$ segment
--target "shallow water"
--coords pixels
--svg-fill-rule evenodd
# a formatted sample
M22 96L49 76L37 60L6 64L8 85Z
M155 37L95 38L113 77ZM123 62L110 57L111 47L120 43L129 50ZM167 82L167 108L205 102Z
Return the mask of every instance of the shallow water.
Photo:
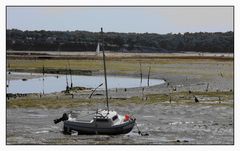
M60 75L59 76L55 75L48 74L43 81L43 77L39 78L35 78L26 80L27 81L21 80L11 80L8 87L7 92L8 93L41 93L44 89L44 93L60 92L61 91L66 89L67 82L68 80L68 85L70 86L71 81L70 76ZM148 79L144 79L142 80L142 84L140 86L140 78L127 77L113 76L109 76L107 77L108 87L109 89L116 88L132 88L142 86L147 86L148 84ZM77 86L90 88L94 88L101 84L102 83L104 83L104 78L103 76L91 76L77 75L73 75L72 78L73 86ZM164 81L159 79L150 79L149 82L149 86L159 85L164 83ZM14 73L14 72L11 74L20 74L24 75L25 73ZM104 84L103 85L98 89L102 89L104 88Z

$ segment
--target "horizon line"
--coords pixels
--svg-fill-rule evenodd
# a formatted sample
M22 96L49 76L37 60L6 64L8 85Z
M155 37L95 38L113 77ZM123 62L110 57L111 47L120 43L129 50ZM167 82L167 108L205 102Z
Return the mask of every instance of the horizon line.
M187 32L170 32L166 33L148 32L126 32L110 31L105 32L107 31L104 32L106 33L128 33L126 34L130 33L143 34L161 34L159 35L164 34L178 34L193 33L220 33L235 32L232 30L228 30L226 31L210 31L212 32L207 31L203 31L189 32L185 31ZM97 33L101 31L96 31L80 30L54 30L43 29L29 30L25 30L14 28L10 28L12 29L5 29L8 30L19 30L24 32L29 31L43 31L58 32L74 32L79 31L84 32L88 32Z

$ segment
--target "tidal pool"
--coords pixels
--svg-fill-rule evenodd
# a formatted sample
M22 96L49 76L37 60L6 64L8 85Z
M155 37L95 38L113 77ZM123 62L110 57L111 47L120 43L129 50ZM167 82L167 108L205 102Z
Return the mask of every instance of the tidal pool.
M56 75L46 74L48 75L43 78L44 77L30 79L12 80L8 81L7 93L42 93L44 89L44 93L48 93L59 92L66 89L67 84L67 82L70 87L71 81L72 81L74 87L76 86L90 88L95 88L102 83L104 83L104 77L102 76L93 76L77 75L73 75L71 80L70 76L62 75ZM119 88L131 88L143 86L143 87L148 85L148 79L144 78L143 77L141 85L140 83L140 78L117 76L107 76L108 88L108 89ZM159 85L164 83L164 80L158 79L150 79L149 82L149 86ZM16 73L12 72L11 74L24 75L24 74L29 75L29 73ZM104 84L99 88L100 89L104 89Z

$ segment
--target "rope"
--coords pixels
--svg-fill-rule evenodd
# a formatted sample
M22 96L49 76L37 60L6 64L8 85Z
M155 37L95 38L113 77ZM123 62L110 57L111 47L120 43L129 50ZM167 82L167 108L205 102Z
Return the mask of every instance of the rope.
M149 134L145 132L145 133L141 131L140 130L138 126L137 125L137 121L136 124L135 124L137 128L138 132L139 135L144 136L149 136ZM136 119L133 115L131 116Z
M137 123L136 122L136 126L138 130L138 134L142 136L148 136L149 134L145 132L144 134L142 131L141 132L138 126L137 127Z

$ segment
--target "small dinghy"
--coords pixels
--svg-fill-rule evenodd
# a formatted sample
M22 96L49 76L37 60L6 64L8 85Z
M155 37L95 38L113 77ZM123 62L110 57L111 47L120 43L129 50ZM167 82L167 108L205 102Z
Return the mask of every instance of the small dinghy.
M88 121L81 119L81 115L78 115L80 114L73 111L72 111L68 113L64 113L62 117L58 119L55 119L54 122L56 124L62 121L63 121L63 131L66 133L71 134L76 132L79 134L97 134L112 135L125 134L130 132L133 128L136 122L136 120L134 117L127 114L123 116L119 114L115 111L111 111L109 110L108 99L107 78L106 74L106 70L105 55L103 45L104 42L103 37L103 31L101 27L102 42L100 46L100 50L102 50L103 54L104 71L105 83L106 101L107 105L107 109L105 110L97 110L92 119Z

